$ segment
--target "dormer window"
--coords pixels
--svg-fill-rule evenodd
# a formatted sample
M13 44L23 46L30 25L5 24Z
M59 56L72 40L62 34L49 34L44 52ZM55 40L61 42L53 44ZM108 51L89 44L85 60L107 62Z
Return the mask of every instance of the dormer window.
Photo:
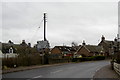
M10 46L9 53L13 53L13 48L11 47Z

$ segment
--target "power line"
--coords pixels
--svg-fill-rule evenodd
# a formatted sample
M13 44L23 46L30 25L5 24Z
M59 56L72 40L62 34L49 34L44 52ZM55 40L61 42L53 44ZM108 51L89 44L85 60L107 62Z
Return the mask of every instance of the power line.
M36 28L35 32L32 36L30 42L34 41L33 40L33 39L37 33L40 28L41 28L42 24L42 23L44 19L43 18L40 22L39 26Z

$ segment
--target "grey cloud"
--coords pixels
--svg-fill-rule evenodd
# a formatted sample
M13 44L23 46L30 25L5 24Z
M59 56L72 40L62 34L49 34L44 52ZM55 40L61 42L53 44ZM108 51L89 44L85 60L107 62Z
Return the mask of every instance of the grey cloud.
M36 30L40 24L41 19L42 20L44 11L45 12L47 12L47 39L51 42L51 46L60 45L64 44L65 42L68 46L72 41L75 41L79 43L79 44L84 40L90 44L96 44L98 43L98 39L100 39L101 35L104 35L110 39L113 39L117 33L118 26L117 25L117 3L107 2L96 2L98 3L92 2L87 2L73 3L75 2L69 3L64 2L60 3L55 2L48 3L50 2L42 3L29 2L19 3L14 3L16 2L11 3L7 2L9 3L4 3L2 7L3 11L2 13L3 29L3 36L5 36L5 38L3 38L3 41L7 41L9 38L13 39L17 42L21 40L16 40L15 36L16 37L18 34L20 37L20 39L25 39L29 42L30 42L33 34L35 33L34 39L32 40L32 44L35 44L37 40L39 40L43 39L43 25L41 24L40 28L36 34L36 31Z

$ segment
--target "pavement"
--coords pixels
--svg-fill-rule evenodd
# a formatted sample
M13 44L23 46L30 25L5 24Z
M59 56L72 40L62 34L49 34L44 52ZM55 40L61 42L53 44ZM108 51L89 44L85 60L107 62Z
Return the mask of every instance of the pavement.
M108 65L107 65L98 70L93 77L94 78L111 78L120 80L120 75L119 75L113 70L112 69L110 64Z

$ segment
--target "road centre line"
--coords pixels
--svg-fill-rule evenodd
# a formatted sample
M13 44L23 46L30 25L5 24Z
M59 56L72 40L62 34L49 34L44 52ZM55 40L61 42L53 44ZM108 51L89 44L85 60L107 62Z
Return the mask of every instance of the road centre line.
M32 77L35 78L39 78L43 76L41 74L40 76Z
M30 79L26 79L28 80L32 80L33 79L42 77L42 75L38 76L36 76Z

